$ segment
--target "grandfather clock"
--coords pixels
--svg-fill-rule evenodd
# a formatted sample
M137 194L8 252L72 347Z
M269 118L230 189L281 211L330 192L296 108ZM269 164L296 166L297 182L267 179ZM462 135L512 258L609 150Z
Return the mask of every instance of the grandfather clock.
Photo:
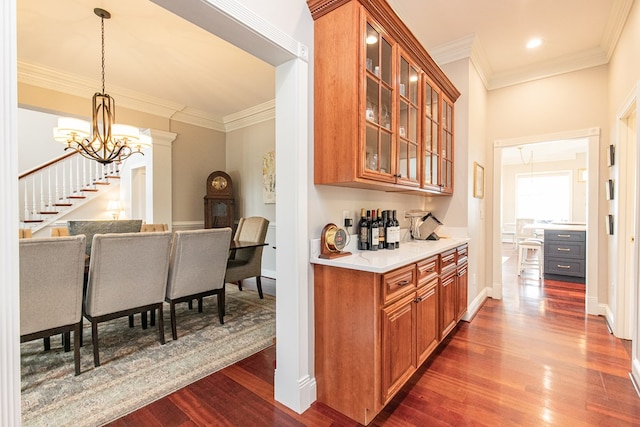
M207 193L204 198L205 228L216 228L227 227L234 228L234 199L233 194L232 181L229 175L222 171L215 171L208 176L207 181Z

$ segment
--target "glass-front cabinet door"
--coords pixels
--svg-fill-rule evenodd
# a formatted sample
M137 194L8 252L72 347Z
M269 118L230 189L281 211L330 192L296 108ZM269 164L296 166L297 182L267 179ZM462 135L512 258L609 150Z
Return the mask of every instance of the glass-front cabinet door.
M366 27L363 43L365 47L365 98L363 116L365 125L364 140L364 155L361 161L362 176L379 180L394 182L395 169L393 143L393 131L395 124L393 101L393 81L394 71L393 66L394 42L377 28L374 24L368 21Z
M424 98L423 113L424 117L423 126L424 126L423 133L423 178L422 187L426 189L436 190L440 191L440 181L439 177L440 171L440 153L439 149L440 139L440 97L439 92L434 84L424 75Z
M442 97L442 112L441 157L441 168L442 168L440 180L441 189L442 193L449 194L453 194L453 174L454 156L453 149L454 145L453 138L453 103L449 101L446 97Z
M397 182L407 185L420 186L420 178L418 174L419 156L418 158L420 139L419 93L420 85L419 80L420 72L418 68L407 59L405 55L400 55L398 94L399 103L397 137Z

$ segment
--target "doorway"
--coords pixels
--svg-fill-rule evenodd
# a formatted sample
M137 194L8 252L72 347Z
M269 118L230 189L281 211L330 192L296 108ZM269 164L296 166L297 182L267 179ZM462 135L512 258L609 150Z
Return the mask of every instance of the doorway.
M587 208L585 221L587 230L594 230L587 233L585 296L585 306L588 314L599 314L597 285L598 269L598 229L597 225L598 213L598 196L599 136L599 128L588 129L555 134L534 136L494 141L494 162L493 191L496 196L493 201L493 209L495 213L493 217L493 261L492 265L493 279L492 298L502 299L502 228L503 220L502 215L505 196L502 183L506 179L503 175L503 152L510 153L509 149L518 151L517 147L548 141L564 141L582 139L586 142L586 167L588 171L586 178L586 202ZM595 199L595 203L589 203Z

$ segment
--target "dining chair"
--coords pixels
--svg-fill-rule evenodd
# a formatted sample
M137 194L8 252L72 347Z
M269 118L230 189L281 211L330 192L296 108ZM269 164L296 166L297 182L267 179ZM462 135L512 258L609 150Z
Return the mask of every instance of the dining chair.
M67 227L52 227L51 230L51 237L55 237L68 236L70 235Z
M224 324L225 282L225 275L232 230L227 228L178 231L174 233L171 253L165 301L170 304L170 311L172 335L173 339L177 341L177 334L175 304L183 302L190 302L194 299L198 300L199 312L202 312L202 299L207 296L216 295L217 299L218 313L220 324Z
M163 302L165 297L171 242L171 232L153 233L144 233L135 232L131 233L94 234L89 265L88 281L84 307L84 316L92 323L92 338L95 367L100 366L98 342L98 323L146 311L157 310L157 321L160 344L164 344Z
M152 224L154 223L146 224L146 223L141 225L140 232L161 232L168 231L168 225L166 224L160 223Z
M242 280L248 278L255 277L258 291L260 299L263 299L263 294L261 282L261 266L263 246L259 246L237 250L232 258L228 260L226 272L226 282L231 283L236 283L241 291L242 289ZM266 218L260 217L249 217L240 219L234 236L234 240L245 241L254 241L263 244L265 240L269 222Z
M32 230L29 228L19 228L19 239L28 238L32 238Z
M70 334L73 330L75 376L80 374L80 340L82 316L82 302L84 278L85 236L21 239L19 244L20 310L20 343L42 338L48 338L55 334L61 333L65 335L66 343L70 343Z
M517 269L519 277L526 268L534 268L538 270L538 277L542 277L544 258L543 252L544 244L543 240L536 237L535 230L532 226L535 221L529 218L516 218L516 240L518 255Z

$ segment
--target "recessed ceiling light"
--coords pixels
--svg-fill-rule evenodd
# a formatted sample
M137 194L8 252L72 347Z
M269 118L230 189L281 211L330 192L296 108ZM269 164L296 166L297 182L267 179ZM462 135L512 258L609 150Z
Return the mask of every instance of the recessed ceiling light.
M526 45L527 48L532 49L538 47L542 44L542 39L538 38L533 38L528 41Z

